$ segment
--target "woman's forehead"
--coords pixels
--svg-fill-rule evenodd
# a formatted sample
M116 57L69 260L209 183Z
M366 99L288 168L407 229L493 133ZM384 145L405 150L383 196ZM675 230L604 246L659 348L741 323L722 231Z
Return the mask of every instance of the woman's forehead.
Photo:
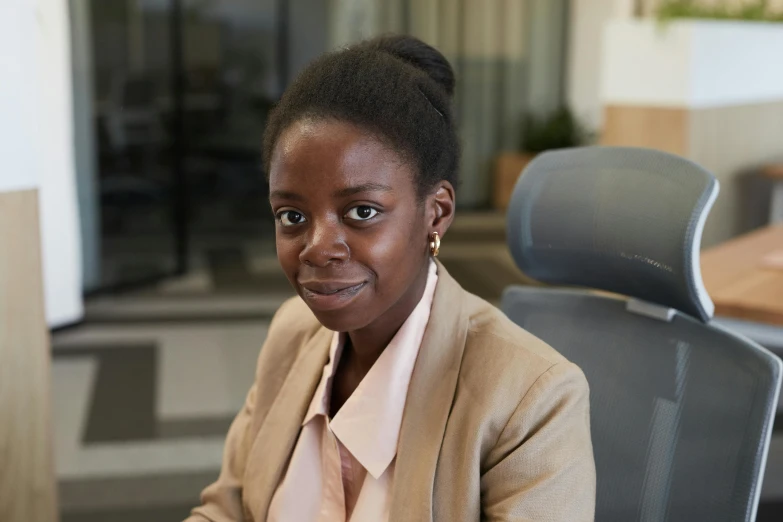
M270 187L272 191L291 185L300 187L304 184L316 184L331 191L369 184L383 185L398 189L401 184L412 185L414 180L407 162L395 151L363 129L349 123L333 121L303 121L293 125L281 135L270 164Z

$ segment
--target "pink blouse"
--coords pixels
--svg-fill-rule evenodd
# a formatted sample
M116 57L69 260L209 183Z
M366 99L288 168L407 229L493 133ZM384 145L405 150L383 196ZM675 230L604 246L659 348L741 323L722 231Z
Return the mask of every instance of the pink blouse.
M328 417L331 386L344 343L344 333L335 332L330 351L330 357L311 402L286 472L273 497L269 511L268 522L387 522L388 518L398 438L410 379L428 321L437 280L437 266L431 261L425 291L419 303L353 393L332 419Z

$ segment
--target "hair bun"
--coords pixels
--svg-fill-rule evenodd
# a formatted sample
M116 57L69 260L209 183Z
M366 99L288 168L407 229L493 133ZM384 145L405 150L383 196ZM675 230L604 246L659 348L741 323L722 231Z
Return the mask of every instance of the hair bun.
M450 63L441 52L417 38L405 35L384 35L365 42L367 46L387 53L410 64L424 72L443 89L448 96L452 98L455 87L455 75Z

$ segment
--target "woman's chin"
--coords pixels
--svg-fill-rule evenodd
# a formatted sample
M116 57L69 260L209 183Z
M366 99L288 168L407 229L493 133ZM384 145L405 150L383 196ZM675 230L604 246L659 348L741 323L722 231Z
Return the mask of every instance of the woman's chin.
M340 332L349 332L358 330L366 326L372 321L364 320L363 314L359 314L350 310L329 311L317 310L311 310L322 326L330 330Z

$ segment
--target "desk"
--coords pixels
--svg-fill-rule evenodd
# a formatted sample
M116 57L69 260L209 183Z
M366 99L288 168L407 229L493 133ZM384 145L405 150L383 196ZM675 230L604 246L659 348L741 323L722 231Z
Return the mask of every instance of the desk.
M734 239L703 252L701 262L702 274L706 287L716 306L714 322L744 335L760 344L779 356L783 356L783 268L767 268L764 263L783 248L783 225L768 227ZM765 499L779 498L783 481L783 471L780 467L783 450L780 437L776 433L772 438L762 494ZM783 396L778 400L776 430L783 414Z
M715 315L775 326L783 328L783 265L773 267L774 259L779 257L778 253L783 254L783 225L768 227L736 238L702 253L701 267L705 285L716 306Z

